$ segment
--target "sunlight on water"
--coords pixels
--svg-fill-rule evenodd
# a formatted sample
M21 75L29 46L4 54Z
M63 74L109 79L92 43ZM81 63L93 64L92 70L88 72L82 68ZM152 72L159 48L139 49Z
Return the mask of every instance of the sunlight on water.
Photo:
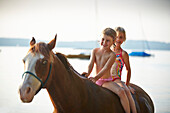
M20 83L22 80L22 74L24 71L24 67L22 61L22 59L26 54L29 48L27 47L0 47L1 52L0 53L0 61L1 59L0 68L0 73L1 71L0 78L1 82L0 83L1 87L0 88L1 93L0 100L0 113L41 113L52 113L53 111L53 106L48 95L47 91L44 89L42 90L36 95L31 103L22 103L19 97L18 90ZM170 57L170 51L152 51L153 57L139 58L141 57L130 57L130 61L132 70L132 73L131 82L138 85L144 89L151 97L153 99L156 111L156 113L166 113L170 112L169 105L170 107L170 85L169 78L170 60L168 60ZM87 60L73 59L69 59L69 61L78 72L81 73L87 70L87 68L89 61ZM83 50L77 50L62 48L55 48L54 52L55 51L59 51L63 53L68 54L73 51L74 54L78 54ZM124 67L122 79L124 82L126 78L125 72L125 69Z

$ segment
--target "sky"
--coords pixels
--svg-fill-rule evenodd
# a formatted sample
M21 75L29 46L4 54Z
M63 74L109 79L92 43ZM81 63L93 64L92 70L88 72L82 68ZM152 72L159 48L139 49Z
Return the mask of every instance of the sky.
M33 37L38 40L50 40L54 37L57 32L59 38L56 40L63 41L83 41L100 40L100 35L103 29L109 27L114 28L118 26L124 27L126 31L127 40L139 40L158 41L170 43L170 0L0 0L0 37L7 38L25 38L30 39Z

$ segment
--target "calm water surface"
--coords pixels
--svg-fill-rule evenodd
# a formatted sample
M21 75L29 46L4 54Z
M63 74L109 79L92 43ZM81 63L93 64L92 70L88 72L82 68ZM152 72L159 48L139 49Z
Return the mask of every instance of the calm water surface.
M22 103L20 100L18 92L18 88L22 80L21 78L22 74L24 71L24 67L22 61L22 59L26 54L29 48L27 47L0 47L0 103L0 113L52 113L53 111L53 107L47 92L45 89L42 90L36 95L31 103ZM154 103L155 107L156 113L170 113L170 108L169 110L170 102L170 59L169 61L170 55L170 51L151 51L151 53L155 55L152 57L141 58L139 57L130 57L130 61L132 70L132 75L131 82L143 88L151 97ZM88 60L70 59L69 60L70 62L77 71L81 73L87 70L87 67L89 62ZM54 51L59 51L68 54L72 49L55 48ZM125 69L124 67L122 78L124 82L126 78L125 73ZM81 50L73 50L74 53L80 53Z

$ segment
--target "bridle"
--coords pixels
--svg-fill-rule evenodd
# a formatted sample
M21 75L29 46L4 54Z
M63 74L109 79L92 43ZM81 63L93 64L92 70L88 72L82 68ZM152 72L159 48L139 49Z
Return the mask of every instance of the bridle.
M47 77L44 83L43 82L42 80L33 73L29 71L25 71L22 75L22 79L26 73L27 75L27 73L33 76L39 81L40 81L41 85L39 89L37 90L35 95L44 87L48 80L51 74L52 67L52 63L51 62L49 72Z

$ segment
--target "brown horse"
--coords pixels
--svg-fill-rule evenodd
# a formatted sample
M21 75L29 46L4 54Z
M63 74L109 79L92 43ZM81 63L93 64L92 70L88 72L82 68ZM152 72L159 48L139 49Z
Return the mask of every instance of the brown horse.
M80 76L70 65L68 61L65 56L59 53L58 52L56 56L52 51L55 46L57 35L53 40L47 44L42 42L36 44L34 37L30 42L30 48L27 54L23 60L26 72L25 71L23 75L24 81L19 89L20 95L20 99L24 102L31 102L33 98L38 92L42 88L46 88L48 92L54 107L54 113L124 113L124 111L118 96L107 89L97 85L92 82L84 77ZM133 96L137 109L137 113L154 113L154 106L152 101L148 94L143 90L139 87L133 84L129 85L136 90Z

